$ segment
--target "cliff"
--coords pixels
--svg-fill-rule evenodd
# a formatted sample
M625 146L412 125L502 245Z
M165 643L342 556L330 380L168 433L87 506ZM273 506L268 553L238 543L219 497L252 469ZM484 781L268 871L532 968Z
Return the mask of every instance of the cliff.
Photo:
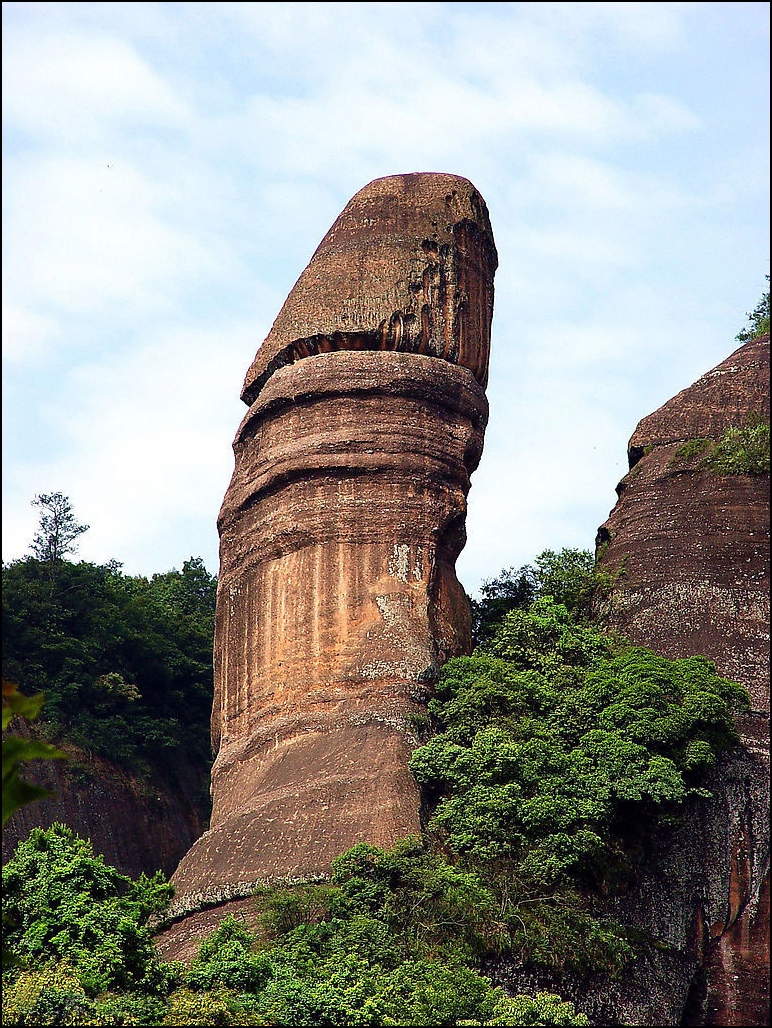
M67 743L60 744L70 760L33 761L23 766L22 777L51 791L52 795L21 808L12 815L3 830L3 862L9 859L18 842L26 838L33 827L47 828L57 822L65 824L81 837L91 839L95 853L103 854L107 863L133 877L159 870L170 876L184 853L205 828L206 790L208 779L206 768L189 760L182 753L172 759L164 770L141 776L99 756L87 753ZM16 721L11 729L18 734L29 734L31 730L25 723Z
M617 575L613 590L598 608L606 623L636 644L645 645L669 657L703 654L711 658L721 674L741 682L750 692L752 712L737 719L742 746L715 769L710 783L715 799L697 806L687 826L666 838L653 840L645 882L627 904L627 916L665 940L678 957L679 971L670 973L671 1016L688 1025L768 1025L769 989L769 486L768 473L719 473L709 455L725 434L770 419L769 342L768 333L749 342L638 424L628 446L630 470L617 487L618 502L597 535L599 564Z

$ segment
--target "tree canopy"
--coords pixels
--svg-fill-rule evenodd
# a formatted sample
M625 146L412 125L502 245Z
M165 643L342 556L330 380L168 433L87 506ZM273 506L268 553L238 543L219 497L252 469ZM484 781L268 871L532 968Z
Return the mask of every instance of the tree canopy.
M23 693L45 693L46 700L42 718L51 737L70 740L87 750L139 769L149 762L159 763L168 751L184 745L193 756L209 761L209 723L213 685L212 655L216 578L208 573L199 557L185 561L181 569L147 577L123 575L117 562L101 565L60 561L53 584L45 561L31 557L4 564L2 608L3 676L18 684Z
M492 641L473 656L453 659L446 664L429 711L437 720L438 734L414 753L410 765L418 781L440 796L431 825L445 832L453 850L484 860L512 860L519 876L543 890L567 884L599 883L608 877L634 831L676 811L689 795L699 794L701 777L720 751L738 743L732 711L748 708L747 694L740 686L719 676L710 662L700 656L670 661L644 648L627 646L574 617L549 596L536 600L527 611L514 609L505 616Z
M589 550L563 547L559 552L547 548L534 559L534 563L502 570L496 578L484 582L480 589L480 600L471 599L473 646L489 644L498 629L502 618L511 610L526 610L538 597L549 596L565 606L575 617L590 618L592 598L608 586L609 574L596 566L594 554Z
M38 494L31 503L41 511L38 531L34 535L30 548L34 556L41 561L52 564L77 551L77 538L88 530L90 526L79 524L76 519L69 498L58 492L47 494Z

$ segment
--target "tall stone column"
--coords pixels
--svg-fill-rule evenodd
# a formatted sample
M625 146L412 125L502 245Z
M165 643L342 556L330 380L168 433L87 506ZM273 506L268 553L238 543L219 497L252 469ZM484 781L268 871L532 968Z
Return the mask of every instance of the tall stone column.
M420 797L407 763L442 661L470 650L469 604L455 574L455 561L465 542L466 495L482 449L487 413L485 392L497 257L485 203L468 180L444 174L411 174L376 180L356 194L330 229L290 294L247 374L242 395L249 408L234 440L235 469L219 515L220 565L216 622L211 828L185 856L173 878L182 903L225 901L266 880L305 879L327 872L334 857L360 840L384 846L421 829Z

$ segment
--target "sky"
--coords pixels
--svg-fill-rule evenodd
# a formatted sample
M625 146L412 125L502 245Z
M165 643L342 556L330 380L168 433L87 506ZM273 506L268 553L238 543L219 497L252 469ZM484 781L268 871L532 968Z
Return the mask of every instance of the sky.
M238 398L245 373L299 274L349 198L375 177L418 171L448 172L469 178L488 204L498 252L485 450L470 491L466 547L458 562L458 576L470 595L505 568L522 566L545 549L589 548L616 500L614 486L627 470L626 445L638 421L727 357L767 285L769 269L769 5L765 3L4 3L3 11L3 561L25 557L38 523L35 495L61 491L89 531L81 536L77 559L121 562L126 574L151 576L199 556L213 575L218 570L217 515L233 469L232 440L246 408Z

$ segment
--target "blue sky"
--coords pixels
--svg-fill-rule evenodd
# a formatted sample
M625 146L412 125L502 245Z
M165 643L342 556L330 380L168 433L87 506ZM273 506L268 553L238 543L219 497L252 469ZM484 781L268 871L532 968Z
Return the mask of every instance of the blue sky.
M3 560L24 556L37 524L36 493L62 491L90 530L81 539L79 557L96 562L121 560L127 573L151 575L198 555L217 572L216 517L233 468L231 442L245 408L238 398L243 376L293 284L331 223L355 191L377 176L416 171L445 171L470 178L488 203L499 253L489 390L491 414L482 463L472 479L465 549L457 568L467 590L548 548L589 547L615 501L614 485L626 470L626 444L638 421L733 352L736 335L763 292L769 267L769 4L761 3L3 3Z

